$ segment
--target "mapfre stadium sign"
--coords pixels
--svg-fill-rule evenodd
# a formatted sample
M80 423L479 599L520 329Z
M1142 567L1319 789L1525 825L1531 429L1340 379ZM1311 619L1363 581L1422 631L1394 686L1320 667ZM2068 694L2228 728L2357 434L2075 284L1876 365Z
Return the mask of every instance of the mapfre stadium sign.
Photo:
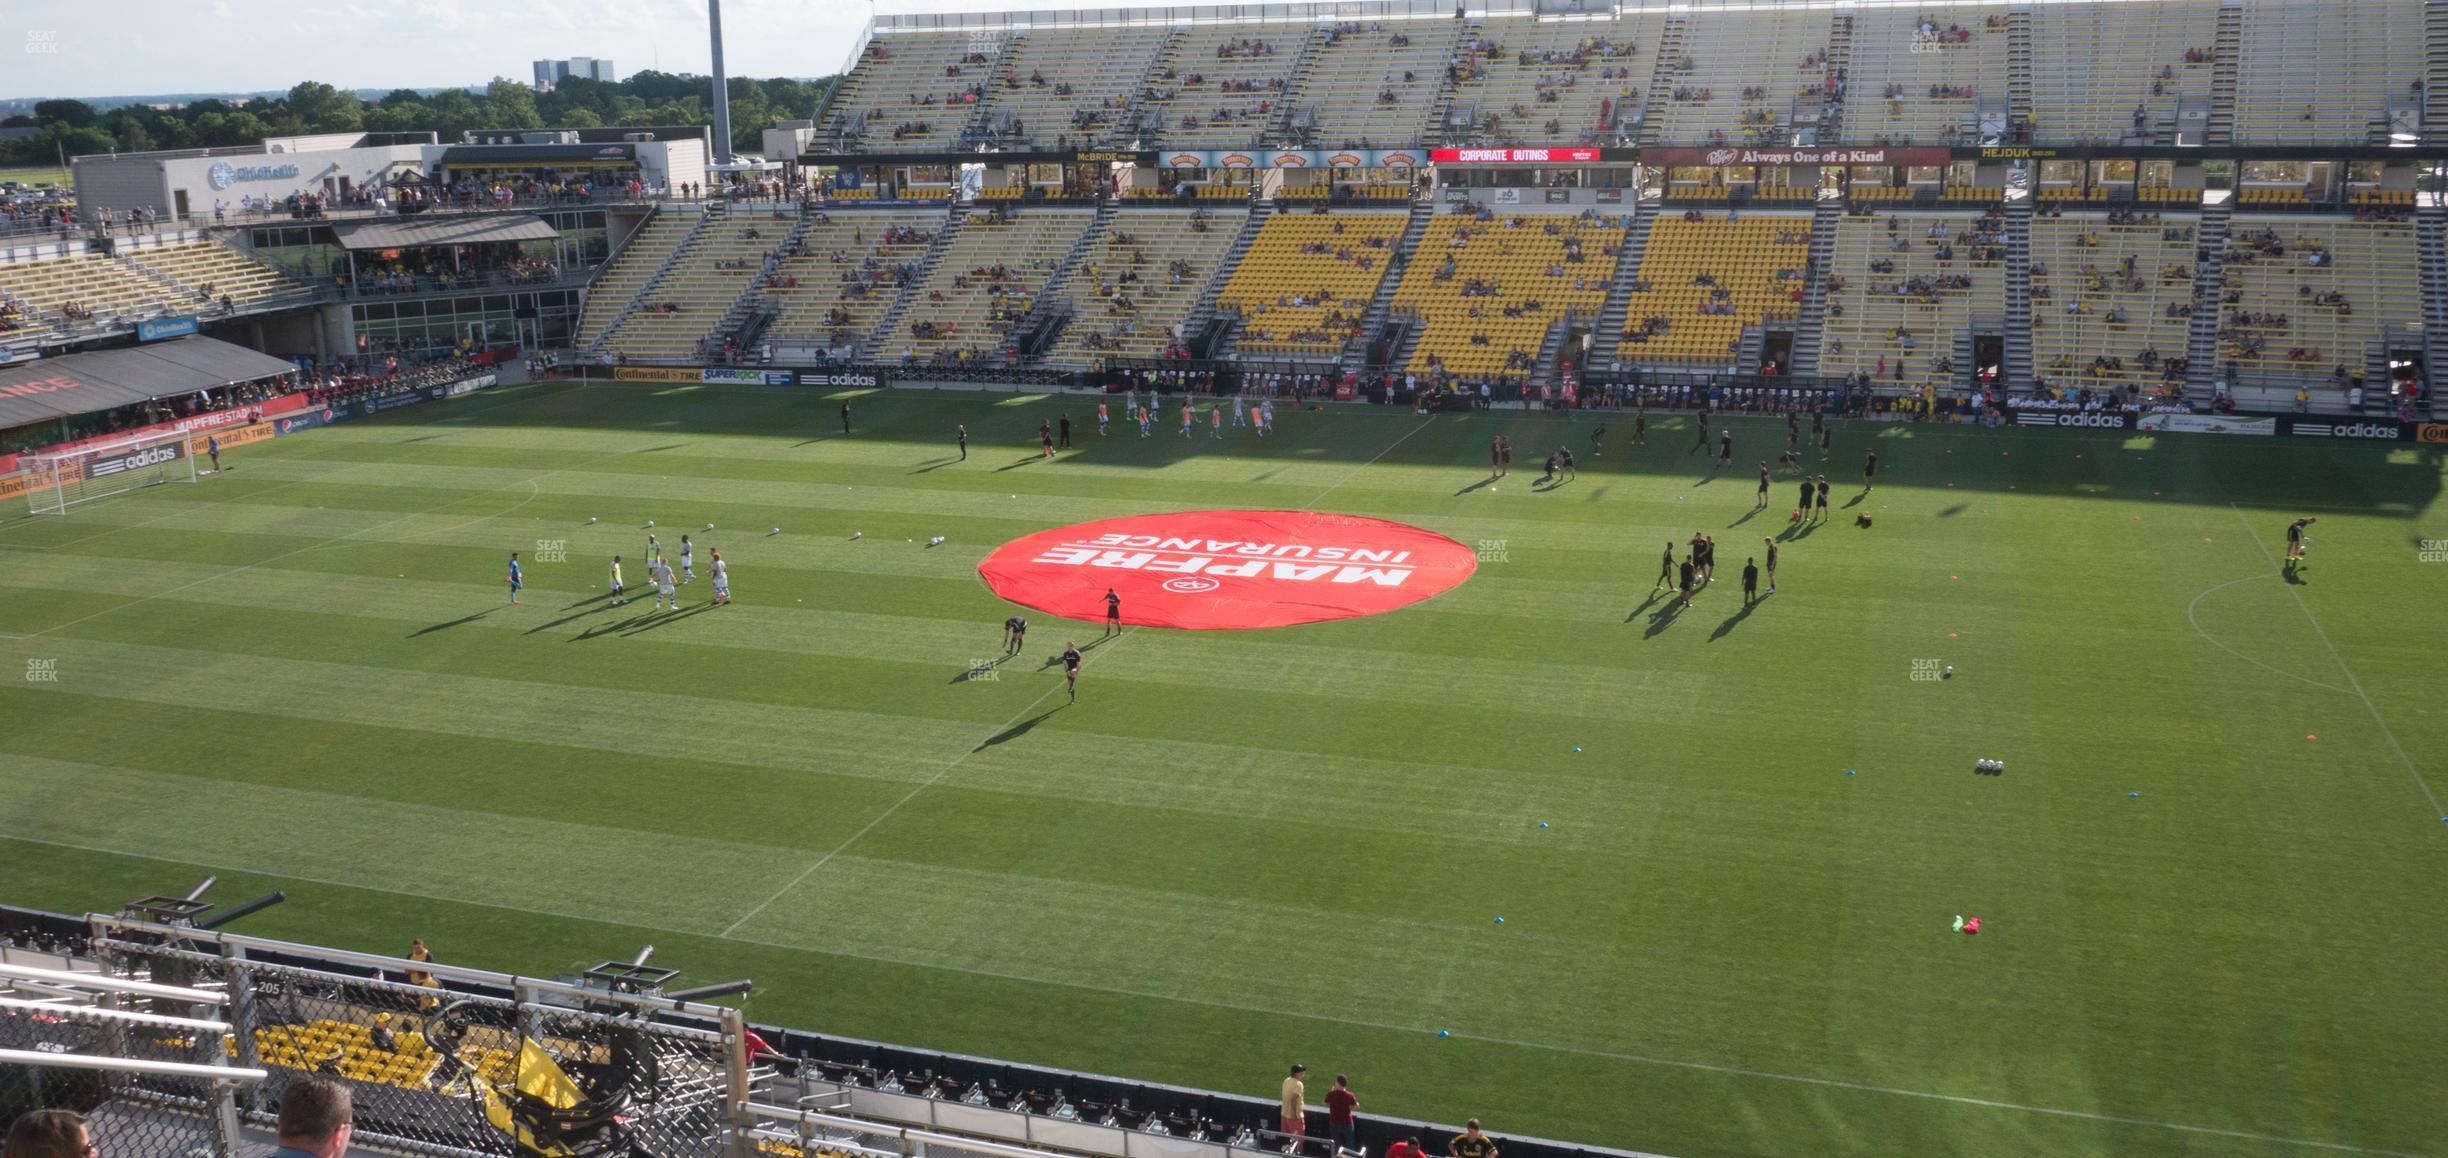
M1125 624L1200 630L1278 627L1385 613L1434 596L1467 580L1477 567L1474 549L1436 532L1379 519L1309 512L1217 510L1103 520L1033 534L1002 546L982 561L978 570L990 589L1007 600L1064 618L1101 622L1108 588L1121 598Z

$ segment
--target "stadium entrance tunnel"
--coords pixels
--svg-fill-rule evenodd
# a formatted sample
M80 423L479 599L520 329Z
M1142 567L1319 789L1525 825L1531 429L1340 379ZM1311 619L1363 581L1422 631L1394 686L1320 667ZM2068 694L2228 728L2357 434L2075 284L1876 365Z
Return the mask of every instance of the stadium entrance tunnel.
M1448 536L1387 520L1303 511L1211 510L1099 520L1032 534L995 549L978 567L983 580L999 597L1051 615L1096 623L1106 617L1109 590L1118 600L1124 625L1206 630L1272 628L1386 613L1432 597L1465 582L1476 570L1476 552Z

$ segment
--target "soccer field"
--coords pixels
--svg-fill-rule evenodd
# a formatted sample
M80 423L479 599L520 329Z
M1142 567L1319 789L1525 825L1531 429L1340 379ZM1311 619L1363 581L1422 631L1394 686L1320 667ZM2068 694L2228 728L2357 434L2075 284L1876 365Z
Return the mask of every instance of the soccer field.
M1271 1096L1288 1061L1352 1076L1363 1110L1687 1156L2439 1153L2448 1133L2447 706L2438 677L2448 640L2439 447L1839 423L1830 462L1836 518L1796 530L1788 480L1753 514L1756 462L1782 450L1782 423L1734 418L1736 467L1715 471L1685 416L1656 416L1641 448L1622 414L1593 458L1587 419L1280 407L1275 438L1099 437L1080 397L557 383L513 388L232 450L225 473L0 526L0 901L82 912L222 874L221 896L291 893L237 930L392 953L422 935L445 961L536 974L627 956L646 941L696 982L753 976L752 1018L807 1029ZM1102 628L1034 613L1025 653L972 679L1013 610L979 581L979 560L1012 538L1093 519L1218 507L1373 515L1453 536L1479 555L1461 586L1390 614L1262 631L1132 629L1089 650L1073 704L1055 654ZM1705 531L1721 540L1719 578L1678 615L1651 589L1662 545ZM700 576L677 613L651 612L640 559L650 518L667 550L695 536ZM1745 610L1737 576L1768 535L1783 539L1778 593ZM2281 575L2284 526L2317 515L2309 569ZM1080 451L1037 462L1037 423L1068 412ZM1535 489L1536 460L1559 444L1581 456L1578 480ZM706 549L731 561L737 604L707 608ZM1482 486L1496 432L1517 445L1513 476ZM634 603L605 607L606 562L623 554ZM514 549L526 564L523 603L507 605L502 569ZM1864 451L1876 448L1880 485L1857 502Z

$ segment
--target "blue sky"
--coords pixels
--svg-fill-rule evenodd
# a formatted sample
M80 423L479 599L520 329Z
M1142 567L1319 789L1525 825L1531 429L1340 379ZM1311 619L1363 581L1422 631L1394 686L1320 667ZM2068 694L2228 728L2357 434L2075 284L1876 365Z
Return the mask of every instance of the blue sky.
M0 98L69 97L285 89L303 80L322 80L342 87L381 88L482 84L499 75L526 82L536 57L612 57L622 77L648 67L703 74L709 67L704 0L116 0L0 0ZM838 70L870 12L868 0L724 0L727 67L733 76L820 76ZM899 0L885 12L921 7Z

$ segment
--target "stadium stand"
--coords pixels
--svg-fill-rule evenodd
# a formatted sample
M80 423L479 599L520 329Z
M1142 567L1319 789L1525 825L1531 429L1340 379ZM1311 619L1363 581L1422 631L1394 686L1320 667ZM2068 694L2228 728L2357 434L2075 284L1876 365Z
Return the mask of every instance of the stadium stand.
M780 309L764 333L775 344L793 343L834 348L854 347L873 329L900 294L907 281L915 279L927 248L949 220L942 211L851 210L828 213L810 222L799 238L797 254L783 259L761 293Z
M1173 344L1177 328L1184 324L1247 220L1247 211L1203 210L1139 210L1117 214L1093 244L1091 255L1068 282L1075 313L1047 357L1048 361L1086 364L1111 355L1155 356Z
M1551 22L1489 21L1464 42L1454 74L1451 120L1470 126L1463 136L1475 144L1598 144L1617 120L1630 114L1649 85L1659 18L1653 15L1616 20Z
M1664 108L1650 113L1664 118L1658 139L1668 143L1735 145L1791 143L1793 103L1805 96L1815 97L1824 89L1830 25L1825 11L1717 11L1691 22L1678 52L1659 62L1660 74L1667 79Z
M127 264L104 255L87 253L61 259L0 264L0 298L17 303L13 328L0 328L0 332L79 329L90 325L128 323L191 307L193 298L151 278Z
M2199 219L2193 215L2163 214L2128 218L2121 214L2076 213L2038 216L2030 222L2031 340L2033 370L2059 388L2158 387L2185 368L2191 314L2196 307L2195 264Z
M1246 318L1233 348L1240 353L1331 355L1340 350L1356 330L1388 270L1395 247L1410 222L1405 214L1281 212L1265 221L1221 293L1218 306L1239 311Z
M1158 140L1167 148L1228 149L1257 147L1282 111L1292 74L1311 31L1296 25L1261 25L1226 24L1189 26L1168 46L1144 94L1154 114Z
M2005 249L2003 209L1984 214L1902 212L1875 216L1849 216L1839 223L1826 301L1819 371L1824 375L1866 374L1881 386L1946 387L1974 369L1961 363L1963 341L1976 319L1993 318L2002 326L2005 307Z
M221 243L199 241L138 249L123 254L126 261L147 273L186 291L199 300L218 302L226 297L235 307L309 292L308 288L283 273Z
M2033 6L2026 18L2031 22L2033 136L2037 141L2124 143L2172 143L2181 103L2208 110L2219 5L2215 0L2160 0L2145 4L2049 4Z
M1319 29L1313 67L1293 85L1294 136L1318 148L1413 147L1429 138L1445 104L1445 74L1460 32L1451 21L1410 21L1387 24L1347 23ZM1300 118L1314 118L1304 131Z
M2238 216L2231 221L2225 250L2219 324L2219 356L2223 365L2233 363L2243 376L2343 384L2366 366L2365 343L2388 327L2420 321L2420 306L2409 290L2419 283L2412 224L2404 221L2348 222Z
M1845 137L1854 141L1908 145L1973 140L1981 98L2006 99L2010 52L2009 17L1996 5L1932 8L1864 8L1855 15L1845 105Z
M790 220L750 214L713 214L682 246L663 275L654 281L639 304L605 336L604 345L628 357L679 358L691 356L752 281L763 274L765 259L781 247Z
M1171 34L1166 27L1085 27L1030 30L1017 36L987 89L981 140L1000 145L1027 144L1042 148L1127 143L1137 136L1133 118L1135 93Z
M650 218L630 237L590 287L573 340L576 348L593 349L625 313L636 296L683 244L699 222L696 216L665 212Z
M1614 358L1626 364L1667 363L1729 364L1745 328L1770 320L1792 320L1798 312L1812 221L1808 215L1785 213L1708 214L1670 210L1653 225L1629 294L1624 330Z
M2236 141L2251 144L2387 143L2387 112L2391 98L2406 98L2419 105L2426 62L2423 6L2362 0L2297 0L2286 4L2248 6L2242 9L2234 109Z
M964 32L879 35L870 40L833 103L820 135L859 151L908 151L949 147L959 139L991 77L994 61L983 43Z
M1406 368L1424 376L1440 371L1468 379L1521 380L1530 375L1549 328L1571 311L1585 320L1594 320L1611 285L1627 222L1622 219L1549 215L1492 217L1463 212L1438 216L1429 224L1393 298L1394 309L1416 315L1423 327Z
M1029 312L1039 295L1096 218L1087 210L1047 209L1020 211L974 210L963 219L929 275L908 292L892 333L875 353L881 357L965 363L998 356L1005 331Z

